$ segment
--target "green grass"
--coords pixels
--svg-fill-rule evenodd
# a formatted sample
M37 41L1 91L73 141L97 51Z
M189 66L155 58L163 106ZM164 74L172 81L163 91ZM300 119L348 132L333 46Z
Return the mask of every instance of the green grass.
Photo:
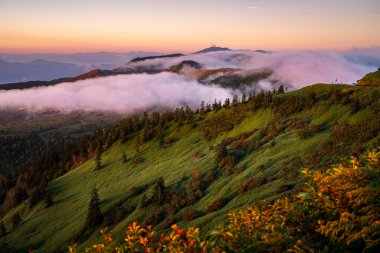
M163 177L166 185L171 186L180 181L184 177L190 178L194 169L198 169L202 172L207 172L215 167L215 151L213 147L223 139L229 137L234 137L242 133L262 128L278 118L271 109L261 109L254 112L248 112L244 120L230 131L222 134L210 142L205 141L200 130L202 121L193 129L186 125L175 132L176 126L171 127L171 137L175 137L176 141L164 149L160 148L158 143L155 139L143 144L139 155L143 160L142 164L135 165L130 161L124 165L121 160L121 154L126 153L129 158L135 154L133 138L123 144L117 142L102 154L103 169L94 172L95 163L93 159L51 182L48 189L54 200L54 204L46 209L42 202L30 210L26 201L14 209L2 219L9 231L11 226L10 220L13 214L18 213L22 215L23 221L18 227L10 232L4 239L5 243L16 252L23 250L36 248L41 252L50 252L60 249L64 249L70 243L70 239L79 233L85 224L88 205L93 187L97 187L103 212L108 210L129 195L131 187L136 186L152 185L159 177ZM329 128L337 123L346 122L355 123L366 117L369 112L364 110L351 115L348 106L323 103L292 116L310 119L312 123L326 126L325 130L303 140L290 128L275 138L276 145L266 144L242 159L238 165L244 168L243 172L227 177L222 175L207 188L205 196L195 204L179 211L174 217L180 226L199 226L206 232L224 223L229 212L252 205L261 200L271 200L281 196L285 193L275 193L280 186L290 183L297 185L301 184L303 180L301 175L289 180L282 178L278 179L240 195L235 196L235 191L252 176L269 177L276 175L281 168L281 162L293 156L302 156L309 149L329 139ZM219 211L202 216L189 222L182 221L182 216L185 211L190 209L203 211L214 199L232 197L231 201ZM128 223L141 219L150 212L155 211L158 207L150 206L142 209L137 208L121 222L115 226L110 228L110 232L115 235L120 235ZM338 86L318 85L305 88L293 94L313 90L320 94L325 93L333 89L346 87ZM78 243L80 248L99 240L99 232L94 232L86 241ZM142 198L141 194L133 198L128 199L123 205L138 206ZM151 192L151 186L144 191L148 196ZM204 155L199 158L194 155L198 152ZM259 165L265 165L264 170L258 170ZM213 112L205 116L211 117ZM303 168L297 168L299 172Z
M358 84L363 85L380 85L380 70L377 71L373 72L372 72L365 75L362 79L358 80Z

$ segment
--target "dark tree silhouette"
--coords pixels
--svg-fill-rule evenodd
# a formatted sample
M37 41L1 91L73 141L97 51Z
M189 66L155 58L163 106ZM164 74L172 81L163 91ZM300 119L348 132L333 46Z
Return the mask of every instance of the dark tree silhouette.
M52 206L54 202L50 194L51 193L46 193L45 199L44 200L46 207L48 207Z
M227 149L228 143L226 141L222 141L217 147L216 162L219 163L222 159L228 155Z
M164 202L165 198L165 186L164 181L162 177L160 177L156 182L153 191L153 201L158 204L160 204Z
M137 136L135 140L135 149L137 153L140 151L141 143L141 137L139 136Z
M4 224L1 220L0 225L0 237L1 237L5 236L7 232L5 228Z
M227 98L224 103L223 107L225 108L229 108L230 106L230 100L231 99Z
M16 213L14 216L13 214L12 221L13 228L17 227L21 222L22 220L19 214L20 213Z
M123 163L127 163L128 161L128 159L126 155L124 154L121 155L121 160Z
M91 229L95 227L100 224L101 224L103 217L100 208L100 200L98 194L97 189L94 187L92 191L91 198L89 205L87 218L86 223L86 225L87 229Z
M233 98L232 102L232 106L235 107L237 107L239 102L238 97L236 94Z
M95 170L100 170L101 168L101 148L98 148L96 152L95 161Z
M279 94L285 93L284 92L284 86L282 85L278 88L280 89L276 92Z
M205 109L205 102L203 101L202 100L199 111L200 114L204 114L206 112Z

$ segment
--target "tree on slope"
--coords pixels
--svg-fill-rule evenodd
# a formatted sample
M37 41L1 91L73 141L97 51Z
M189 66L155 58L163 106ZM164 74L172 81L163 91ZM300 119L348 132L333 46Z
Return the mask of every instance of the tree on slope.
M87 229L91 229L95 227L101 223L103 218L100 208L100 200L98 194L97 189L94 187L92 191L91 198L89 205L87 219L86 221L86 225Z

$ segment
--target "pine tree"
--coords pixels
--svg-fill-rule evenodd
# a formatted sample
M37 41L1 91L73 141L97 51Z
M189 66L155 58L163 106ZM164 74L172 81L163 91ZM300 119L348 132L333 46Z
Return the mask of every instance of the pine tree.
M222 107L229 108L230 106L230 100L231 99L227 98L224 103L224 106Z
M243 104L246 103L246 95L243 93L241 100L241 101Z
M205 102L203 101L202 100L199 111L200 114L204 114L205 112Z
M161 133L158 137L159 143L160 148L163 149L165 148L165 142L164 137Z
M135 148L137 154L140 150L141 144L141 137L139 136L137 136L135 140Z
M95 227L100 224L101 224L103 217L100 208L100 200L98 194L97 189L94 187L92 191L91 198L89 205L87 218L86 223L86 225L87 229L91 229Z
M277 94L281 94L284 93L284 87L282 84L279 88L279 91L278 89Z
M228 143L226 141L222 141L217 147L216 161L218 164L220 160L221 160L228 155L228 153L227 149Z
M236 94L233 98L232 102L232 106L235 107L237 107L239 102L238 100L238 96Z
M13 228L17 227L21 222L22 220L19 214L20 213L16 213L14 216L13 214L12 221Z
M149 119L146 119L144 124L143 135L143 140L144 142L148 141L151 137L152 133L151 124Z
M122 154L121 158L122 162L123 163L127 163L128 161L128 160L125 154Z
M155 203L160 204L164 202L165 198L165 186L164 181L162 177L160 177L157 181L154 187L153 192L153 198Z
M1 220L0 225L0 237L1 237L5 236L7 232L5 228L4 224Z
M99 147L96 152L95 163L96 163L95 168L95 170L100 170L101 168L101 153L102 155L101 147Z
M50 194L48 193L47 193L44 200L46 207L48 207L52 206L54 202Z

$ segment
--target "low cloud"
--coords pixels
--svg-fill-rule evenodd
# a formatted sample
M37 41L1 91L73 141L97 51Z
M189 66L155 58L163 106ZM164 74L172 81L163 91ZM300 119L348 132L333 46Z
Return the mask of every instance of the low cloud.
M78 110L93 111L115 111L131 113L154 108L172 108L188 105L194 108L198 107L201 101L211 103L214 99L223 100L240 92L213 85L206 85L198 83L191 75L187 77L165 72L152 75L144 74L122 75L80 81L73 83L65 83L54 86L22 90L0 91L0 108L24 108L29 111L42 111L48 109L54 109L64 111L74 111ZM285 84L291 89L296 89L316 83L330 83L334 82L349 84L353 83L367 73L376 70L380 65L380 48L367 48L365 49L356 49L344 52L294 52L288 51L267 53L252 51L227 51L183 56L178 58L149 60L123 66L127 68L148 66L149 68L166 69L185 60L192 60L198 62L206 69L227 68L242 69L241 73L250 73L256 69L270 69L273 74L253 87L267 89L272 89L272 81L278 81ZM250 91L250 86L245 88Z
M47 109L51 109L63 111L104 111L135 112L155 107L165 107L172 108L180 106L188 105L192 107L197 107L203 99L206 102L212 102L214 98L224 99L232 95L232 91L213 86L205 86L200 84L193 80L187 80L179 75L168 73L163 73L154 75L143 74L129 75L121 75L80 81L73 83L64 83L54 86L20 90L0 91L0 108L21 108L31 111L42 111Z
M322 52L304 51L289 51L266 53L251 51L227 51L193 55L188 55L171 59L158 59L136 63L133 67L147 66L151 68L155 66L159 69L164 69L177 64L185 60L192 60L201 64L206 68L212 69L219 68L233 68L247 70L267 68L272 70L275 73L269 78L272 80L277 80L285 83L290 87L294 89L317 83L331 83L336 81L340 83L350 84L355 82L367 73L376 70L380 65L380 48L367 48L363 49L355 49L344 52L338 52L326 51Z
M262 8L258 6L249 6L248 9L255 10L261 10Z

